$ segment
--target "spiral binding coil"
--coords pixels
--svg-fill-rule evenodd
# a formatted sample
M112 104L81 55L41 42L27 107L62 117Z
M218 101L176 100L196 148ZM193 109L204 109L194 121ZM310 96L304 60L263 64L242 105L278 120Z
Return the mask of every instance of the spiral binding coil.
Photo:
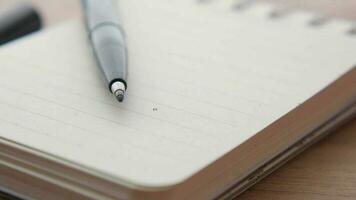
M269 18L273 19L274 20L280 19L286 17L291 14L294 10L298 10L296 8L292 7L286 7L282 8L276 8L269 12L268 14ZM239 12L247 10L251 7L256 3L259 1L255 0L236 0L232 5L232 10L238 12ZM307 26L308 25L315 28L327 25L330 21L331 21L332 17L325 15L321 15L319 16L314 18L307 22ZM346 34L356 37L356 23L355 26L346 32ZM207 3L212 2L218 0L198 0L199 3Z
M246 0L244 1L240 1L232 5L234 6L232 6L233 10L239 11L237 10L244 10L250 7L254 2L255 1L250 0Z
M316 27L321 26L327 24L330 20L331 19L327 16L320 16L322 17L317 17L313 19L309 22L310 25Z
M356 27L352 28L352 29L348 31L348 34L355 36L356 36Z
M277 8L273 10L269 13L269 17L273 19L277 19L285 17L290 11L290 9L282 8L284 9L278 8Z

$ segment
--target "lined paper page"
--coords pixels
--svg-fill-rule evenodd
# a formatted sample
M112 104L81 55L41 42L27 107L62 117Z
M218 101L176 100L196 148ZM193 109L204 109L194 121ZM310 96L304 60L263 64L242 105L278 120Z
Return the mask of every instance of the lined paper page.
M270 5L258 4L243 12L233 11L230 3L222 1L200 4L193 1L132 0L119 2L127 36L129 55L129 85L125 102L118 104L107 90L102 75L93 58L82 21L69 22L0 50L0 137L12 140L114 176L137 185L154 186L165 186L177 183L187 178L239 145L331 83L355 65L356 38L344 34L350 23L335 21L325 27L311 28L306 25L312 15L300 12L278 21L267 20L267 15L272 9Z

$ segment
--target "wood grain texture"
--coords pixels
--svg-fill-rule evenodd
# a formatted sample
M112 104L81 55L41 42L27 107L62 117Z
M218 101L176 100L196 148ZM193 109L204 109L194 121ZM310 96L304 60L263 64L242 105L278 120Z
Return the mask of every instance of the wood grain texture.
M348 123L317 144L307 150L292 160L265 179L243 194L238 200L263 199L271 199L275 200L284 199L293 199L297 200L312 199L321 200L356 199L356 118Z
M309 199L318 200L341 200L356 199L356 119L354 119L344 126L335 131L329 136L288 163L268 177L250 189L237 199L240 200L257 200L261 199L268 200L282 200L286 199L301 200ZM356 0L312 0L269 0L283 5L317 10L322 13L353 19L356 19ZM45 24L50 26L70 18L80 15L79 1L73 0L31 0L38 7L45 19ZM13 3L13 0L0 0L0 6L4 6L9 3Z

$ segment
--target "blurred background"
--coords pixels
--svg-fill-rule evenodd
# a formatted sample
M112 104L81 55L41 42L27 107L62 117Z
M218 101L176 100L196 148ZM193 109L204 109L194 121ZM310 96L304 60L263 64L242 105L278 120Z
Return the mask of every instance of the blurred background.
M288 7L292 6L293 7L306 9L317 10L322 13L329 15L344 17L352 19L356 19L356 0L263 0L268 1ZM46 26L50 26L64 20L72 18L80 15L80 11L79 0L27 0L30 2L39 10L42 15ZM0 0L0 9L4 9L10 5L23 0Z

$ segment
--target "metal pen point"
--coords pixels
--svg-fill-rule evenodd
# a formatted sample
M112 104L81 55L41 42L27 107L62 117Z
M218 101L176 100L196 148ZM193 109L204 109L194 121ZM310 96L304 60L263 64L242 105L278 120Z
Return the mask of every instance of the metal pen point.
M118 81L114 82L111 86L111 91L115 96L118 101L121 102L123 101L125 95L126 87L124 83L120 81Z

